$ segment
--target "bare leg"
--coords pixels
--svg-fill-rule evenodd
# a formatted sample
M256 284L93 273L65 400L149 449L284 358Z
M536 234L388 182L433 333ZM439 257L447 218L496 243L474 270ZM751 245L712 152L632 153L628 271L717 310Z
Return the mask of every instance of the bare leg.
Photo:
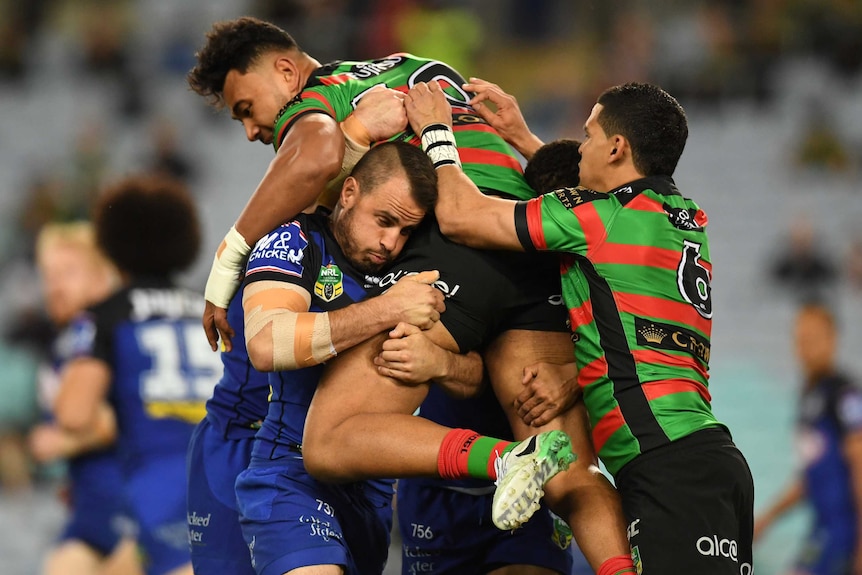
M57 547L51 550L46 558L43 569L44 575L93 575L98 572L103 559L101 555L88 545L78 540L70 540L62 543Z
M386 336L382 335L372 339L341 354L329 364L317 388L308 413L303 438L303 456L306 469L314 476L324 481L339 482L375 477L437 476L437 461L439 446L450 429L412 415L427 395L428 384L411 387L398 384L392 379L380 375L372 362ZM433 334L438 327L429 330L428 335L443 345L448 341L448 349L457 349L445 328L438 324L442 334ZM409 442L406 438L418 439Z
M105 558L100 574L103 575L143 575L144 572L140 563L136 540L129 538L124 538L120 542L114 549L109 556Z
M536 362L565 363L573 361L571 335L562 333L513 330L504 333L495 340L483 356L496 394L509 419L515 438L519 440L552 429L562 429L572 438L572 450L579 456L577 461L545 485L545 500L552 510L567 521L579 546L594 570L611 557L630 554L630 549L626 537L626 526L618 494L597 467L597 459L592 446L587 415L582 402L543 427L528 427L514 411L514 400L523 388L522 382L523 368Z

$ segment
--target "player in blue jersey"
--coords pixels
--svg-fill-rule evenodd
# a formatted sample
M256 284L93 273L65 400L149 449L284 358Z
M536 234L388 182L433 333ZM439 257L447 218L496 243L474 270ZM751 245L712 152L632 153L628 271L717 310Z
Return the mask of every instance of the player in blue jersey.
M246 469L250 460L254 435L267 413L269 390L268 376L254 369L247 354L244 332L241 293L237 292L228 307L228 320L235 331L232 347L221 352L224 373L207 404L207 415L198 426L189 445L188 484L188 526L192 563L197 573L211 573L229 567L233 575L254 574L240 527L234 484L239 473ZM402 106L393 106L386 102L394 96L383 90L375 90L360 101L349 121L369 123L371 117L378 124L407 122ZM339 188L344 178L338 178L328 184L328 189Z
M426 328L435 325L443 309L441 292L430 285L439 275L433 271L406 278L378 297L366 300L367 292L381 281L378 273L395 258L436 199L436 178L430 163L413 147L399 142L377 146L361 160L343 186L339 202L330 217L322 213L302 215L265 236L252 250L244 283L243 300L249 356L257 367L270 373L271 393L269 411L256 438L250 468L240 474L236 486L243 530L255 568L260 575L277 575L316 565L316 573L380 574L387 559L391 521L392 480L381 480L332 485L315 480L305 471L302 455L303 431L306 414L323 367L321 363L370 337L404 322ZM462 359L472 377L457 378L481 381L481 361L476 354Z
M43 571L46 575L112 573L139 573L134 540L123 531L125 513L119 464L114 444L115 434L109 433L88 437L65 431L49 418L32 429L29 440L32 454L37 461L44 463L60 459L68 460L67 484L70 515L55 547L46 556ZM53 345L53 365L44 367L39 374L39 396L46 412L51 413L62 368L74 346L73 332L65 330L74 317L86 307L105 298L118 286L118 273L96 247L95 235L89 222L48 224L40 231L36 244L36 259L42 282L48 316L60 332Z
M100 407L107 398L115 412L125 494L137 525L143 564L147 575L178 575L192 572L189 556L186 505L186 452L195 424L203 417L205 400L210 397L222 366L199 336L198 317L203 307L202 295L176 286L171 275L184 270L194 261L201 240L194 202L185 187L170 179L137 177L124 180L101 194L96 205L94 221L99 246L120 271L124 280L122 289L85 312L73 323L75 347L63 376L55 410L60 426L77 433L93 433L110 425Z
M799 553L794 573L801 575L844 575L862 573L862 529L860 525L862 502L862 390L836 366L837 332L834 316L824 305L808 303L797 314L795 330L796 352L804 377L797 427L798 452L802 466L801 473L776 500L755 521L755 537L759 537L782 515L804 500L808 501L813 509L813 526ZM700 543L704 553L723 551L715 542L706 538Z

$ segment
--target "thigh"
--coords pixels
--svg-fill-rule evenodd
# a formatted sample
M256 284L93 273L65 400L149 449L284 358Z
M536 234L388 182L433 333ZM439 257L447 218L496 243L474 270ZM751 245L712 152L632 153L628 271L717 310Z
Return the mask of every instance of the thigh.
M324 486L303 472L301 460L287 466L251 468L241 473L236 486L242 529L255 570L260 575L280 575L299 568L321 565L340 566L350 575L382 573L388 551L388 536L391 525L391 499L368 494L363 485L337 486Z
M234 485L237 477L248 466L253 438L226 440L204 419L195 431L189 446L188 463L187 512L188 537L193 567L200 573L215 573L227 569L234 575L254 575L248 551L241 532Z
M43 570L43 575L91 575L98 571L103 560L103 556L88 545L79 540L66 540L49 552L45 559Z
M668 456L650 457L644 461L635 460L618 478L617 486L622 497L623 507L629 526L628 532L635 562L645 575L672 573L701 573L709 575L749 575L752 571L752 551L753 485L748 467L738 450L724 446L709 445L676 451Z
M185 455L173 455L154 460L138 471L128 480L126 494L138 525L138 541L141 549L145 570L148 575L164 575L189 563L189 537L187 521L186 490L187 475Z

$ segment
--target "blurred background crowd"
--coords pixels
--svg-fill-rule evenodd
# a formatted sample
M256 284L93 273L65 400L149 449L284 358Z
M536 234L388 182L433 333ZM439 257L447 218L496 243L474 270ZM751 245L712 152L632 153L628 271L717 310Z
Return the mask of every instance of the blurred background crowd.
M248 14L271 20L293 34L302 48L320 61L376 58L401 50L447 61L464 75L492 80L517 97L532 128L545 139L582 136L582 124L599 92L611 85L628 81L653 81L676 96L688 112L691 136L675 178L684 195L694 198L710 215L715 304L711 387L717 416L730 424L754 471L759 507L778 491L795 466L791 434L800 383L790 332L796 306L815 297L837 311L841 333L840 362L862 378L862 169L862 2L855 0L273 0L0 0L0 301L4 320L0 343L0 550L8 575L36 573L41 549L55 533L61 512L51 489L63 468L34 465L27 452L27 432L39 418L35 380L53 334L45 314L33 260L35 235L46 222L85 219L102 184L134 171L162 171L185 181L195 193L205 220L205 252L209 253L238 214L272 157L271 150L245 144L239 126L209 108L186 87L185 76L212 22ZM775 529L758 547L757 572L762 575L780 572L792 557L805 520L804 511ZM182 282L201 290L210 259L204 257Z

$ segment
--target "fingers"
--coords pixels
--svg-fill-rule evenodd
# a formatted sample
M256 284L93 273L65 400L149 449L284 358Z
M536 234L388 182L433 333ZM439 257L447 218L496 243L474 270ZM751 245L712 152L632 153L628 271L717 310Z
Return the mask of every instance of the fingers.
M210 302L206 300L204 313L202 317L202 325L209 343L212 351L217 351L219 335L216 329L214 317L214 305Z
M389 333L390 338L393 340L402 338L411 335L420 333L422 331L417 326L404 322L399 322ZM386 349L386 344L391 342L389 340L384 343L384 349Z
M227 310L223 308L214 307L214 321L216 330L221 338L225 353L232 351L232 339L235 335L234 331L230 326L227 320Z
M440 275L439 270L429 270L420 272L411 276L408 276L403 279L408 279L422 283L428 284L428 285L432 284L439 279Z

